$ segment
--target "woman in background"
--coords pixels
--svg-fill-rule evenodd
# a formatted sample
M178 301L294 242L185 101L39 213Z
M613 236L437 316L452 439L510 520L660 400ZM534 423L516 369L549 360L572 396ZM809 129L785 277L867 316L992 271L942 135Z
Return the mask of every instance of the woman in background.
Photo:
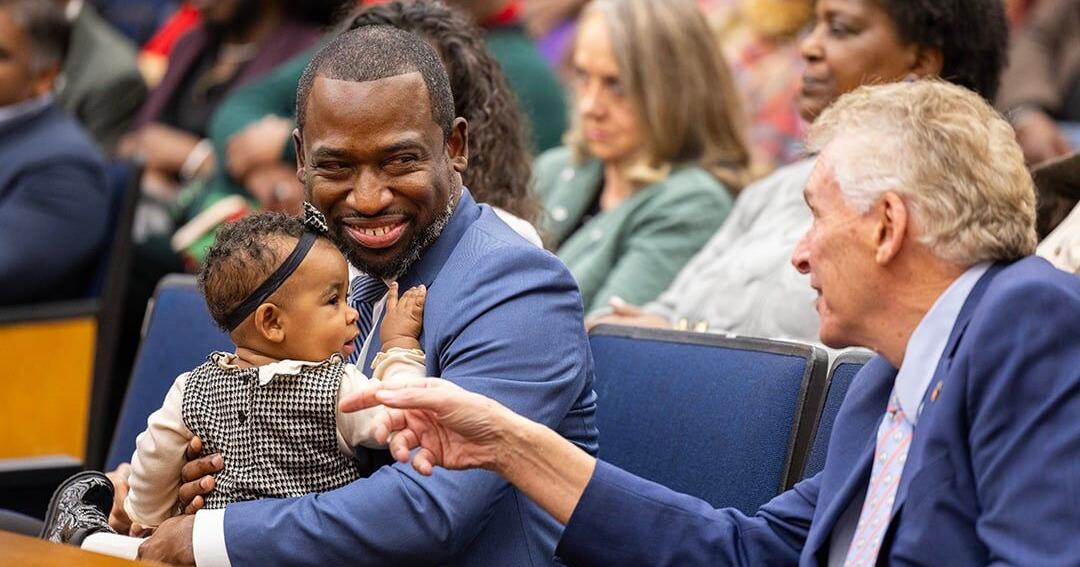
M609 313L592 317L589 326L601 323L691 329L819 343L819 319L815 308L816 294L789 261L794 246L812 221L802 194L814 165L812 156L787 166L744 189L727 222L657 300L650 303L612 301ZM936 77L968 88L993 101L1006 59L1007 27L1002 3L984 0L818 0L815 5L815 25L799 46L806 65L798 100L802 116L810 123L842 95L863 85Z
M618 296L636 303L654 299L721 225L732 205L733 196L748 180L749 151L743 125L744 119L729 71L711 31L694 0L662 1L595 0L584 9L573 51L573 93L575 111L566 146L540 155L535 165L535 185L548 213L542 230L578 280L586 313Z

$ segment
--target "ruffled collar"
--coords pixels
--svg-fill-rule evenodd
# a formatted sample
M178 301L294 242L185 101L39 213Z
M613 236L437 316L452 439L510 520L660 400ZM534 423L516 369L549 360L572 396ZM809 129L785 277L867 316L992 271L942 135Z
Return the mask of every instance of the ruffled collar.
M338 352L328 358L321 361L282 360L253 368L258 369L258 384L262 386L271 382L276 375L298 375L306 368L315 367L331 363L340 363L344 360ZM212 352L209 359L221 368L233 370L251 370L252 368L244 368L235 364L236 357L235 353L219 352Z

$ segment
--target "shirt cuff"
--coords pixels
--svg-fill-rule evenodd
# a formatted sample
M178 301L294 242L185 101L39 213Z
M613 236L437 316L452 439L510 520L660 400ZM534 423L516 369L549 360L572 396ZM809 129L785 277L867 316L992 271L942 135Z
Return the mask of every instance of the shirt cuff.
M225 509L215 509L213 510L200 510L195 515L192 539L194 559L197 567L232 567L227 553L224 532Z

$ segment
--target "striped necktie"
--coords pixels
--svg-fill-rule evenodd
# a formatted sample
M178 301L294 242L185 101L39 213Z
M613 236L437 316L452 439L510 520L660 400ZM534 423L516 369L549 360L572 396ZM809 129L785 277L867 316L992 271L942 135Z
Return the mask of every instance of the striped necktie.
M913 427L900 406L895 391L890 398L887 411L879 427L876 448L870 481L855 533L844 564L847 567L875 564L883 537L890 520L896 494L912 437Z
M354 350L348 360L352 363L357 363L363 345L373 326L373 312L374 304L385 295L388 286L380 279L363 274L354 278L350 284L349 301L350 305L358 311L357 325L359 333L354 341Z

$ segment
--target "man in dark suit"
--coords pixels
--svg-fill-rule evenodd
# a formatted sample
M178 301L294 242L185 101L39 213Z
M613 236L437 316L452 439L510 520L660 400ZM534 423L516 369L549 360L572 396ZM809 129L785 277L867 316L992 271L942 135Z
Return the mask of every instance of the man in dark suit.
M450 468L483 467L500 473L566 526L557 551L570 565L1018 565L1065 566L1080 562L1080 338L1080 279L1030 255L1035 247L1034 188L1010 126L976 94L943 82L919 82L863 88L840 99L813 124L810 142L822 153L805 193L815 221L794 252L793 262L819 293L822 341L831 346L867 345L879 353L856 377L834 424L824 471L768 502L753 516L711 505L634 476L584 454L551 431L481 397L437 378L372 388L341 404L348 410L382 403L400 409L387 415L384 432L396 429L390 450L426 474L437 464Z
M103 160L95 146L74 120L58 109L53 101L52 89L68 44L69 27L58 4L33 0L1 0L0 5L0 305L80 297L87 293L106 233L109 203Z
M378 330L385 281L398 280L403 288L422 284L428 288L421 341L427 356L427 371L495 398L553 429L588 454L598 449L591 361L582 320L581 300L570 272L553 255L528 242L500 220L489 206L476 203L461 183L461 173L467 166L467 123L455 116L449 81L435 50L419 37L399 29L381 26L356 29L334 38L310 63L299 83L296 141L298 172L311 202L325 215L330 232L352 266L363 273L354 277L350 298L360 315L360 363L366 369L379 351ZM299 498L243 502L165 521L139 551L142 558L212 566L323 564L374 565L417 564L509 566L550 564L561 526L496 475L486 471L448 472L424 478L406 465L373 467L371 475L330 493Z

